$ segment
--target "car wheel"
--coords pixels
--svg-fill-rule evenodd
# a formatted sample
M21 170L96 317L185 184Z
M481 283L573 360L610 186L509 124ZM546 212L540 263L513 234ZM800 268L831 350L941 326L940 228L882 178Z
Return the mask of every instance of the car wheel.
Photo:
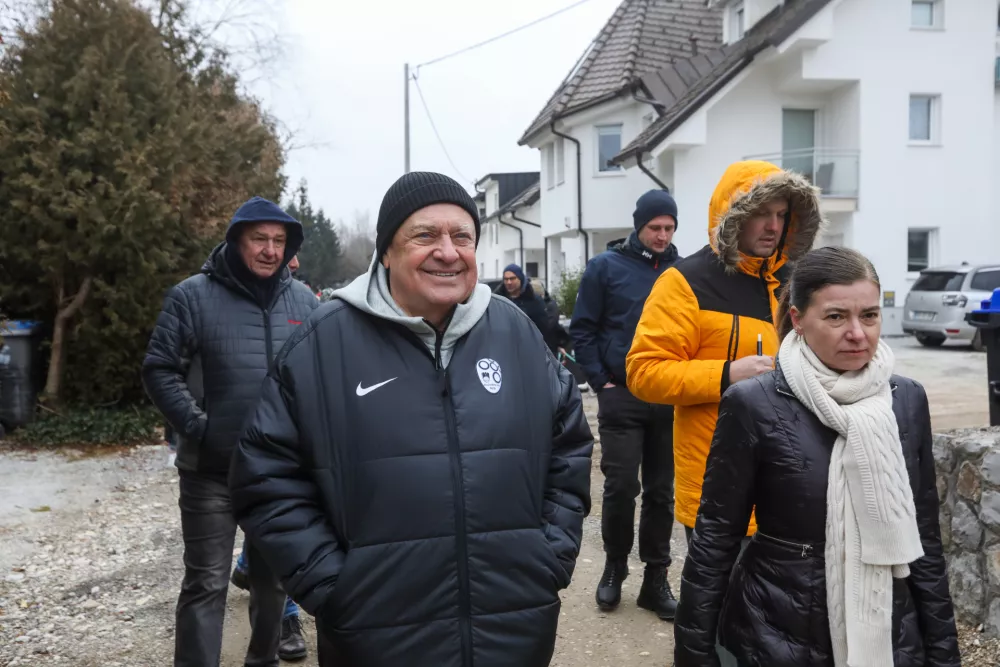
M917 341L923 346L928 347L940 347L945 343L945 338L940 336L935 336L927 334L917 334L916 337Z
M982 334L981 330L977 330L971 342L971 347L974 351L979 352L983 352L986 348L984 343L982 339Z

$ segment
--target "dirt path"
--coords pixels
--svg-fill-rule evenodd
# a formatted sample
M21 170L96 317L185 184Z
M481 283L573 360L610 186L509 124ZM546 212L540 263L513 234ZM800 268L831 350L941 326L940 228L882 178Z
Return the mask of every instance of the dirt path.
M98 456L0 451L0 667L48 663L87 667L161 667L172 663L174 606L182 573L176 471L166 465L167 453L161 446L107 451ZM603 479L598 469L599 450L595 452L592 482L593 514L586 520L583 549L571 587L565 592L554 667L605 665L636 667L671 664L672 626L635 607L634 601L641 581L641 563L633 557L621 609L604 615L593 605L594 590L603 567L599 528ZM923 382L930 397L935 429L986 424L985 356L958 349L925 350L905 340L892 343L897 352L897 370ZM247 594L231 587L224 638L222 667L240 667L247 641ZM682 531L675 527L673 543L677 565L669 573L675 592L685 551ZM596 401L587 395L585 402L596 436ZM311 646L316 638L308 617L305 626ZM301 665L315 666L313 645L310 658Z

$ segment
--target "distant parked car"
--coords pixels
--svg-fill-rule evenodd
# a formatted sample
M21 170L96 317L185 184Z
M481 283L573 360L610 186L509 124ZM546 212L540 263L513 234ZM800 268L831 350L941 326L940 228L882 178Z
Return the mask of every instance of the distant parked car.
M966 341L976 350L983 350L980 332L965 321L966 313L979 308L982 300L989 298L994 290L1000 286L1000 263L992 265L971 266L966 264L954 266L933 267L922 271L905 299L903 329L904 333L913 334L919 343L927 347L939 347L947 340Z

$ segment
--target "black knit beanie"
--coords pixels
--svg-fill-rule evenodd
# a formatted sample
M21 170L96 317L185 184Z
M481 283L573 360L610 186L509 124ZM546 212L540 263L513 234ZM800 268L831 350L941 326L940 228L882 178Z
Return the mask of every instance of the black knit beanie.
M478 207L465 189L453 179L445 175L431 172L410 172L402 176L389 188L382 201L376 227L376 248L379 259L384 256L396 232L409 217L418 210L434 204L445 203L455 204L468 212L474 221L477 246L480 233L480 224Z
M670 193L665 190L653 189L644 194L636 201L636 208L633 214L634 226L637 232L654 218L662 216L671 216L675 223L675 231L678 224L678 211L676 202Z

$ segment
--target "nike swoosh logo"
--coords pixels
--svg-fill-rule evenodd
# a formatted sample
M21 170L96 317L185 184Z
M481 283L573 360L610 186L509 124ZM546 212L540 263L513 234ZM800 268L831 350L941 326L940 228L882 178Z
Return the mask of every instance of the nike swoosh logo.
M396 377L390 379L363 389L361 382L357 387L356 392L357 396L364 396L381 387L397 379Z

